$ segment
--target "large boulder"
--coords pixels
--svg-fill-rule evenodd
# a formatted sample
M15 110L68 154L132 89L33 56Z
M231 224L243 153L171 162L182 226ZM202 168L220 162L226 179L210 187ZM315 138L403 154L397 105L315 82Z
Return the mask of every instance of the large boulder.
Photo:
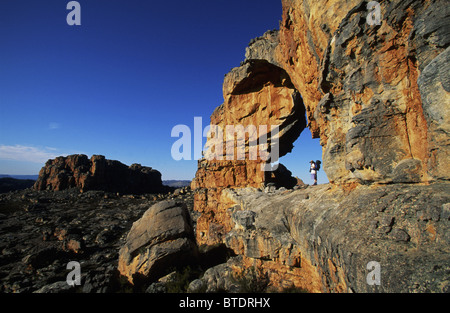
M151 168L135 164L128 166L118 161L106 159L103 155L93 155L90 160L86 155L70 155L66 157L59 157L47 161L45 165L41 170L38 178L34 186L34 190L62 190L70 188L76 188L82 191L95 190L100 190L110 192L117 192L127 194L155 193L163 191L163 187L160 172Z
M135 222L127 236L126 242L119 252L119 261L118 268L121 275L126 276L130 282L134 284L141 281L150 281L155 280L167 274L167 270L177 267L186 265L196 260L197 254L197 247L194 238L192 225L188 211L184 204L179 204L172 200L165 200L154 205L144 213L141 219Z

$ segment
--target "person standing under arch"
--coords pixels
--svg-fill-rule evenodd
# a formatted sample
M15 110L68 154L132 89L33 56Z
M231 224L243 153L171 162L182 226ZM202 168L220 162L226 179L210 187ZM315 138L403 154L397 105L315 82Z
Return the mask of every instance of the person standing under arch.
M312 159L310 162L310 170L309 170L311 174L311 178L314 182L313 185L317 185L317 168L316 164Z

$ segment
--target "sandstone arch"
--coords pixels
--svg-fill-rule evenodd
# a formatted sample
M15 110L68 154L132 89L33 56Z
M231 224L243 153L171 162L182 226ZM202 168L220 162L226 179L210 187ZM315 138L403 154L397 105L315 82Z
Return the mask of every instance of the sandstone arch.
M226 145L224 141L223 154L221 160L215 159L211 160L203 159L199 161L198 170L192 186L196 191L194 208L202 214L197 223L197 239L200 244L214 244L222 241L224 235L230 231L231 223L230 216L227 212L230 203L222 194L222 190L228 188L254 187L259 188L270 182L286 183L287 170L281 165L274 171L263 171L261 165L277 162L279 158L290 152L293 147L293 143L307 125L305 114L305 107L301 96L294 86L289 76L285 71L269 58L264 59L264 52L276 46L277 35L273 32L269 32L264 36L252 42L253 49L248 51L247 58L240 67L234 68L225 77L223 87L224 103L215 109L211 117L211 124L225 129L227 125L259 126L263 125L267 126L267 133L258 131L258 152L261 147L262 137L266 136L270 151L278 150L278 154L267 160L258 155L258 159L250 159L249 154L249 143L250 137L247 133L245 149L246 158L242 160L226 160ZM279 129L279 139L274 141L269 133L271 125L277 125Z
M252 41L246 51L246 61L226 75L223 87L224 103L215 110L211 117L211 122L218 125L237 123L260 123L285 122L286 134L280 142L280 157L292 148L292 144L307 123L299 112L306 112L308 125L314 138L321 138L323 169L331 183L336 185L382 183L418 183L449 179L448 172L439 170L449 164L447 114L449 105L448 74L445 70L449 53L448 14L442 1L380 1L382 17L380 26L367 23L366 1L302 1L282 0L283 15L279 31L270 31ZM194 207L201 213L199 243L219 241L230 227L226 199L221 198L222 188L259 187L268 180L266 175L256 169L262 161L228 161L208 162L202 159L192 186L198 190ZM296 94L301 94L303 106L292 100Z

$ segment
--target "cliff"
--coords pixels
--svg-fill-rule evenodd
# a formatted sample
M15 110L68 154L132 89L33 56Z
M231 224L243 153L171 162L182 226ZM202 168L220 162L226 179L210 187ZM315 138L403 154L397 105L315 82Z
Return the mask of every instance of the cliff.
M226 75L223 86L224 103L213 112L210 123L224 129L228 125L241 125L250 129L252 125L278 125L280 133L261 132L254 138L249 130L245 136L245 158L226 159L227 140L213 133L208 140L205 158L199 161L198 170L191 186L196 191L194 209L201 213L197 226L197 243L204 244L224 243L244 258L243 266L258 265L273 276L270 282L287 281L312 291L448 291L448 250L449 156L450 107L449 50L449 37L450 12L445 1L380 1L380 23L369 22L368 1L306 1L283 0L283 14L279 31L270 31L250 42L243 64ZM279 171L285 169L280 166L277 171L260 170L292 150L293 143L305 127L309 127L314 138L321 138L323 167L330 181L330 185L289 193L284 197L265 194L260 191L270 182L282 186ZM371 290L365 281L366 266L369 261L378 261L391 280ZM256 143L259 150L279 151L267 158L260 154L251 159L250 143Z
M316 138L320 138L323 149L324 169L330 181L337 183L350 182L422 182L449 178L449 172L444 170L449 164L448 148L449 116L448 60L449 56L448 43L449 10L444 1L380 1L380 25L368 23L367 1L283 1L283 17L275 59L286 71L304 99L311 131Z
M33 187L36 190L62 190L72 188L76 188L82 191L97 190L127 194L158 193L164 190L161 179L161 173L149 167L144 167L139 164L134 164L130 166L125 165L118 161L105 159L105 157L100 155L93 155L90 160L86 155L71 155L66 157L58 157L52 160L48 160L45 165L40 171L39 176Z

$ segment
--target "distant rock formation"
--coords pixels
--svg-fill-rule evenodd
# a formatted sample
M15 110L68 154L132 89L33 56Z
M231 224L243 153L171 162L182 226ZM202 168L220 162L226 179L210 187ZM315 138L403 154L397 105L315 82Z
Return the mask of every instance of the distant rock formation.
M191 180L163 180L163 185L176 188L180 188L190 186L191 182Z
M110 192L116 192L124 194L132 194L155 193L163 191L163 187L160 172L149 167L142 166L139 164L125 165L118 161L105 159L105 157L100 155L93 155L90 160L86 155L70 155L66 157L58 157L52 160L48 160L45 165L41 170L38 178L33 188L36 190L62 190L70 188L77 188L82 191L95 190L100 190Z

